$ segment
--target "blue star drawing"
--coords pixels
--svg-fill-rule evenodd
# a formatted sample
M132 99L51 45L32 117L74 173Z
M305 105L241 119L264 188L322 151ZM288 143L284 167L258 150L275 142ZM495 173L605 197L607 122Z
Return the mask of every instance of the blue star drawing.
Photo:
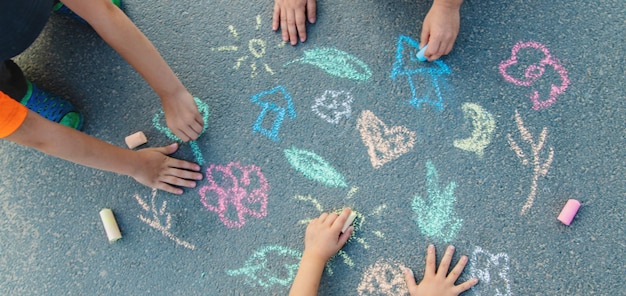
M429 104L439 111L444 111L443 99L440 84L443 75L447 75L451 74L451 70L443 61L437 60L431 63L420 62L417 58L417 54L420 48L418 42L404 35L400 35L397 46L396 58L390 78L394 80L400 75L406 75L410 87L412 96L409 103L419 109L422 103ZM430 89L422 90L420 96L413 80L414 75L423 75L425 80L430 79L433 87Z
M285 89L283 86L278 86L273 89L256 94L251 97L251 101L259 105L263 108L256 121L253 127L253 132L259 132L276 142L280 141L278 134L281 125L287 112L289 118L294 119L296 118L296 114L290 94ZM263 126L263 121L269 111L276 113L274 115L274 120L271 128L269 129ZM279 93L286 102L286 107L280 106L277 103L281 101L279 100L275 102L270 100L273 96L271 95Z

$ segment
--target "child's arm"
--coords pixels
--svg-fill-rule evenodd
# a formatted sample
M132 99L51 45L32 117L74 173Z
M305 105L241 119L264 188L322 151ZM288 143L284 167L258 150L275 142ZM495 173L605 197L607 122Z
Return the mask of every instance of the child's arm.
M452 49L459 32L460 24L460 7L463 0L434 0L432 5L423 22L420 43L420 48L428 43L428 48L425 53L425 57L430 61L434 61L443 55L448 54Z
M148 83L160 97L168 126L173 133L185 142L197 139L203 127L204 122L192 96L167 64L153 45L146 37L118 7L112 4L110 0L85 1L81 0L64 0L63 3L89 23L103 39L123 57ZM132 102L132 98L120 100L120 104L129 100Z
M196 164L168 157L167 155L175 152L177 148L176 144L165 147L144 149L137 151L128 150L110 144L71 128L55 123L44 118L29 109L26 118L20 127L6 138L15 143L33 148L47 154L89 167L131 176L144 185L177 194L183 193L179 186L192 188L196 186L195 180L201 180L203 176L199 173L200 167Z
M305 247L298 271L291 288L289 295L293 296L312 295L317 295L318 288L325 264L347 241L355 227L351 226L343 233L340 232L351 211L349 208L345 208L340 215L324 213L319 217L312 220L307 227L305 237Z
M306 22L307 18L310 23L315 23L316 19L316 0L275 0L273 18L272 29L275 31L281 28L282 38L285 42L290 41L292 45L296 45L298 41L298 37L300 37L300 42L304 42L306 39Z
M462 256L459 261L448 275L448 270L450 266L454 252L454 247L450 245L447 249L437 270L436 265L435 246L429 245L427 251L426 266L424 276L419 285L417 285L412 271L408 268L404 270L405 280L411 296L455 296L469 289L478 283L478 279L474 278L455 286L456 281L462 272L468 260L467 256Z

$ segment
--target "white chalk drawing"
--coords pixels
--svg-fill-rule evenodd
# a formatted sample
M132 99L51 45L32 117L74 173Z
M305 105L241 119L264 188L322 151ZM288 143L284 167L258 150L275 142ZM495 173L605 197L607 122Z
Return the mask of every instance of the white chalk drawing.
M379 259L376 263L368 267L363 274L361 281L357 289L358 295L367 295L400 296L409 294L404 278L402 270L406 267L400 263L384 259Z
M332 124L338 124L342 118L349 118L351 114L351 104L353 100L353 97L351 93L346 91L338 91L326 90L324 94L320 97L315 99L315 103L312 107L312 111L321 118Z
M237 59L233 69L239 70L244 63L249 63L251 74L251 79L259 75L258 70L257 62L262 64L263 70L271 75L275 74L274 70L266 63L262 62L261 60L266 54L267 43L263 39L257 38L253 38L248 41L247 48L249 52L248 54L245 53ZM241 47L237 45L231 45L227 46L220 46L211 48L212 51L225 52L238 52ZM229 25L228 27L230 34L235 41L239 41L239 34L233 25ZM259 31L261 27L261 15L256 15L256 22L255 31ZM285 43L284 41L275 46L278 48L284 47Z
M403 126L395 126L390 128L371 111L363 110L358 120L357 128L360 132L362 140L365 145L368 149L368 153L373 167L377 169L381 167L388 162L398 158L412 149L416 141L416 133Z
M161 231L162 234L175 242L179 245L191 250L195 249L194 245L188 242L182 240L170 232L172 226L171 221L171 213L166 213L167 201L164 199L160 207L156 207L156 198L157 190L153 188L151 198L149 204L145 201L136 193L134 197L143 210L151 214L152 218L148 218L140 213L138 216L139 219L154 229ZM166 221L160 221L163 216Z
M476 247L470 260L470 276L478 279L480 283L472 288L476 296L486 295L491 296L508 296L513 295L511 291L510 282L508 278L509 262L509 258L507 254L503 253L499 253L495 255L483 250L481 247Z
M530 150L532 155L532 159L529 159L522 149L513 138L511 134L507 134L510 147L521 161L523 165L533 164L533 176L530 191L526 201L521 210L521 215L526 214L533 204L537 191L539 178L547 175L554 156L554 150L552 146L550 146L547 158L544 160L541 159L541 153L545 144L548 131L546 127L543 128L539 136L538 140L533 139L533 135L527 130L517 109L515 113L515 118L522 140L530 145Z
M457 148L475 153L481 157L484 155L484 150L491 142L496 126L493 116L487 111L483 109L480 105L472 103L464 103L461 108L462 108L465 118L470 120L473 128L471 135L467 138L459 140L454 140L453 145Z

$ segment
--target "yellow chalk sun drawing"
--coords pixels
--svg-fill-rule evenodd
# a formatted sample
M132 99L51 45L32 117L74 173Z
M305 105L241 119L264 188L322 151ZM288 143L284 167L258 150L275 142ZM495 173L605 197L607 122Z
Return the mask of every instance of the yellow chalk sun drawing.
M266 43L263 39L253 38L248 41L247 48L248 52L237 58L233 69L238 70L242 68L242 65L248 63L251 70L251 78L258 76L258 69L257 62L261 64L266 73L273 75L275 74L271 67L266 63L260 61L266 53ZM238 52L240 48L245 46L232 45L228 46L222 46L211 48L212 51L225 52ZM229 25L228 30L235 41L239 41L239 34L233 25ZM262 23L261 16L257 14L256 19L256 23L255 30L258 31L261 27ZM279 48L284 46L286 42L281 42L275 47Z
M369 249L369 246L364 238L360 235L362 227L366 220L366 216L358 211L351 209L357 215L353 223L354 229L349 241L354 241L360 244L364 249ZM343 250L339 250L336 255L331 258L326 264L326 268L329 275L333 275L333 271L331 263L335 257L340 257L346 265L353 267L354 263L351 257ZM327 211L324 208L318 200L309 195L307 196L297 195L292 198L297 200L311 203L320 213ZM370 214L379 216L382 211L387 207L383 204L374 209ZM346 199L351 199L355 194L359 187L353 187L348 193ZM384 238L384 234L380 231L374 231L371 233L380 238ZM314 218L307 218L299 221L298 224L307 224ZM334 210L337 214L341 212L341 209Z

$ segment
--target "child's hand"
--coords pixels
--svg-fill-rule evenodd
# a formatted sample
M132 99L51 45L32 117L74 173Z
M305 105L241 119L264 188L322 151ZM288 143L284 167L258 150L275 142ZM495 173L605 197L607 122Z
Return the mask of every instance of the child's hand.
M452 49L459 32L460 22L460 2L451 4L447 3L448 1L435 0L431 8L424 19L420 42L420 48L427 44L429 45L424 55L429 61L433 61L449 53ZM458 1L449 1L453 3Z
M345 208L339 216L334 213L322 213L319 217L312 220L307 227L305 235L305 246L304 253L312 258L324 263L330 259L334 254L338 252L347 241L355 227L351 226L342 234L341 229L351 212L351 208Z
M192 140L196 140L199 136L203 129L204 124L202 116L199 112L198 108L192 95L186 91L181 93L178 97L173 97L165 99L162 99L162 103L168 128L178 137L185 142Z
M304 42L306 39L306 17L310 23L315 23L316 19L316 0L275 0L272 28L275 31L281 28L282 38L285 42L290 41L291 45L296 45L298 41L298 35L300 38L300 42ZM307 16L305 17L305 11Z
M478 279L474 278L455 286L456 281L462 272L468 260L467 256L462 256L459 261L449 274L447 274L454 252L454 246L449 246L446 251L437 270L436 265L435 246L430 245L427 250L427 255L425 273L423 278L419 285L417 285L412 271L409 269L404 269L405 281L411 296L425 296L436 295L440 296L457 295L469 289L478 283Z
M137 151L139 165L136 170L131 176L140 183L150 187L166 191L175 194L182 194L183 190L177 187L183 187L194 188L196 184L195 180L202 180L202 174L199 174L200 166L193 163L168 157L167 155L174 153L178 148L178 144L173 144L165 147L141 149Z

